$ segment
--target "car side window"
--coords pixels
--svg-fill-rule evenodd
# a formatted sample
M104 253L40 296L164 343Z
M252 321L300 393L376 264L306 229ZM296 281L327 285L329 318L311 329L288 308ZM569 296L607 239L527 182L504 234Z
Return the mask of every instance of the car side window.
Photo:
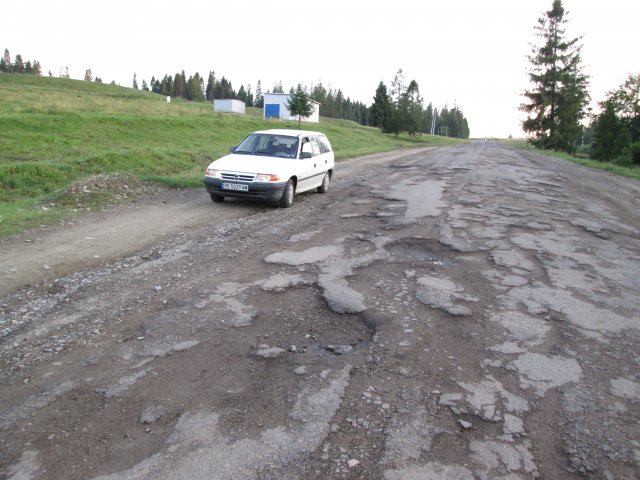
M314 156L323 153L320 142L319 141L317 136L312 136L310 138L313 150L313 154Z
M332 151L332 148L329 141L328 141L327 137L323 136L319 136L318 139L322 153L327 153Z

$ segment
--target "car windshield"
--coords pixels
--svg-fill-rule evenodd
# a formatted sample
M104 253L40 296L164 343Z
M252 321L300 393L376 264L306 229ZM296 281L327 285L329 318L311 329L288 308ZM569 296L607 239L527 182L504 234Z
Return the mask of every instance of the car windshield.
M240 154L263 155L287 158L295 158L297 153L298 145L298 138L284 135L264 134L254 133L245 138L235 150L234 153Z

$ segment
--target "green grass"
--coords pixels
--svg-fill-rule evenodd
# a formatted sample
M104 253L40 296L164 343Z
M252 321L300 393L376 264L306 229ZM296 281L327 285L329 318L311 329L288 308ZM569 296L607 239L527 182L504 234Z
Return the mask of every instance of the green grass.
M68 214L70 202L57 202L72 182L94 175L120 173L174 187L201 187L202 172L209 163L227 152L229 146L238 144L250 131L267 128L297 128L297 122L265 121L260 109L248 108L246 116L214 112L209 102L199 103L174 99L168 104L164 96L117 86L74 80L23 75L0 74L0 235L6 235L35 225L48 224ZM361 126L353 122L322 117L319 124L303 124L302 128L325 131L331 141L338 159L408 147L452 144L458 140L426 135L412 139L405 135L395 136L382 134L375 128Z
M619 175L633 178L640 179L640 167L636 166L624 166L611 162L604 162L587 158L580 157L553 150L546 150L538 149L529 144L526 140L520 139L503 140L503 142L515 148L522 150L536 151L545 155L556 157L571 161L578 164L596 169L602 170Z

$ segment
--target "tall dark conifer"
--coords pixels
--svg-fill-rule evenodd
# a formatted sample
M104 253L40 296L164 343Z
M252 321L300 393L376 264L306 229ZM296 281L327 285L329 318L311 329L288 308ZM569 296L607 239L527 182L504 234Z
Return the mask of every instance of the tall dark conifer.
M531 138L530 142L539 147L570 152L574 150L582 130L580 122L586 114L586 106L589 100L587 88L589 79L582 71L579 38L566 39L564 26L567 22L563 5L561 0L554 0L552 8L539 18L538 24L535 28L538 38L542 40L542 45L532 45L532 54L528 56L530 63L529 75L532 88L522 94L528 101L520 105L520 109L529 115L522 125L523 129Z
M215 87L215 73L214 71L210 71L208 77L207 85L206 87L205 96L207 101L213 101L214 99Z

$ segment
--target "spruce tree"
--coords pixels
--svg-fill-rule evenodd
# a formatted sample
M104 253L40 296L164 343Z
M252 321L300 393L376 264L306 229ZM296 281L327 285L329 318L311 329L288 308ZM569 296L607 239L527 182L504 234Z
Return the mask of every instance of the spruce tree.
M264 104L264 97L262 91L261 82L259 79L256 86L255 99L255 104L254 102L255 107L259 108L263 108Z
M21 54L17 54L14 61L13 72L16 73L25 73L25 67L22 58Z
M246 105L251 106L255 105L254 104L254 96L252 92L251 85L249 84L247 85L246 94Z
M588 77L582 72L579 42L581 38L566 39L564 26L567 22L563 5L561 0L554 0L552 8L539 18L536 28L537 35L542 41L542 45L532 45L532 54L528 56L530 63L529 79L533 87L522 95L529 101L520 105L520 109L529 115L522 124L523 130L532 137L530 141L538 147L572 152L581 134L580 120L586 115L586 106L589 100L587 89Z
M387 92L387 88L381 80L375 92L374 101L370 109L370 116L371 125L379 128L384 132L388 132L388 123L391 117L392 111L391 101Z
M422 114L423 101L419 93L419 87L416 81L412 80L406 90L401 96L398 108L400 117L400 121L402 130L407 132L411 138L412 137L420 133L420 126Z
M238 91L237 95L237 99L241 101L246 103L247 96L246 91L243 85L242 84Z
M207 101L213 101L214 99L215 87L215 73L214 71L210 71L208 76L208 80L206 88L205 95Z
M300 129L301 119L303 117L309 117L313 112L313 108L309 94L302 87L299 83L296 90L292 93L287 101L287 108L292 116L298 115L298 126Z
M5 49L3 57L0 61L0 71L4 72L9 73L12 71L13 67L11 60L10 54L8 49Z

